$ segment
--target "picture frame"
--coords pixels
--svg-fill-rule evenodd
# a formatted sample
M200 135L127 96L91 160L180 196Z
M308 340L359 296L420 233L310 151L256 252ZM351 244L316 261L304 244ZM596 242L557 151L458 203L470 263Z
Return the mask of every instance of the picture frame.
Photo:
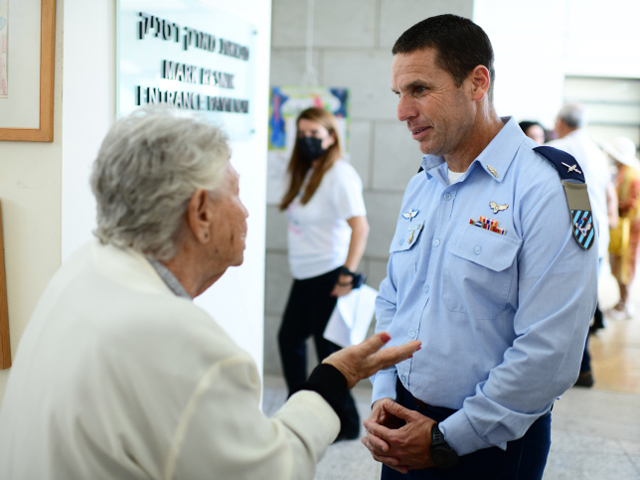
M11 352L8 313L8 308L5 271L4 253L3 238L1 205L0 208L0 370L11 368Z
M56 0L41 0L40 36L39 101L39 125L35 128L0 128L0 140L7 141L53 142L54 112L54 84L55 62L55 20ZM8 42L21 41L11 36Z

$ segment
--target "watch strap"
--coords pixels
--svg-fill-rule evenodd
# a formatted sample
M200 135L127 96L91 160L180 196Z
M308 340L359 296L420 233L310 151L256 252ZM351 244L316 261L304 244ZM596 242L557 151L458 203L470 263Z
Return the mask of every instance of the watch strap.
M431 458L435 466L442 469L450 469L456 466L459 461L459 457L456 451L448 445L444 437L437 424L434 424L432 428L431 437L431 445L430 450Z

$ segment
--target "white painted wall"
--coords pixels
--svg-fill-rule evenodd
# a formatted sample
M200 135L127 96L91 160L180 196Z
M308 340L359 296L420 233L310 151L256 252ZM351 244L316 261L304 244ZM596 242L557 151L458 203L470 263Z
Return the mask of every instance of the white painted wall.
M228 13L253 23L258 31L255 56L257 64L256 70L254 102L256 119L256 133L251 140L232 143L232 164L240 175L240 191L242 200L249 211L247 246L244 263L241 267L229 269L225 275L206 292L197 299L197 303L202 306L214 316L238 344L251 353L258 365L258 370L262 372L263 362L265 255L266 189L267 127L269 86L268 82L269 74L271 34L271 0L206 0L205 2Z
M92 237L91 231L95 228L96 205L88 183L91 166L106 133L115 120L115 91L116 13L115 0L94 0L90 2L79 0L65 0L64 56L63 85L62 190L62 261L66 260L76 249Z
M632 0L540 0L533 2L506 0L474 0L474 20L487 32L493 44L496 60L495 102L499 115L513 115L519 120L539 120L548 128L553 128L556 115L563 102L563 82L566 75L640 78L640 31L637 27L637 20L640 15L640 2Z
M64 260L80 245L89 239L95 224L95 205L88 183L90 168L103 138L115 119L116 0L57 0L55 139L51 145L20 142L0 142L0 199L2 206L12 350L15 354L21 336L38 299L50 278ZM233 142L233 164L241 176L241 196L250 213L248 238L244 265L228 271L226 275L198 300L241 346L251 353L262 371L265 237L266 165L268 86L271 26L271 2L263 0L206 0L213 6L253 23L258 31L256 58L258 62L255 82L256 134L250 141ZM10 370L0 372L0 400L5 388Z
M0 201L2 208L2 217L11 347L14 356L20 339L38 299L51 277L60 265L61 211L60 202L61 192L62 126L62 40L64 0L58 0L56 11L56 33L54 107L54 141L50 143L0 141ZM10 369L0 371L0 400L4 392ZM10 56L11 68L20 68L22 57Z

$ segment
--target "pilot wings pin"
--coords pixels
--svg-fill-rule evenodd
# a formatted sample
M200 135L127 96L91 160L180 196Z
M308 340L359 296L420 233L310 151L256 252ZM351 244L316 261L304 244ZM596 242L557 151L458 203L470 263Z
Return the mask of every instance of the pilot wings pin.
M409 212L403 213L402 212L402 217L409 220L411 222L416 216L419 212L420 211L416 210L410 209Z
M496 214L501 211L505 211L509 206L508 204L500 205L493 201L490 202L490 206L493 210L493 213Z

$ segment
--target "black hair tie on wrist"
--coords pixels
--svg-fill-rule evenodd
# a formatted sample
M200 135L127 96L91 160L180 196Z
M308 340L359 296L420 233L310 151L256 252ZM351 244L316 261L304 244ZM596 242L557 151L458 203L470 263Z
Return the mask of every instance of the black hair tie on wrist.
M350 271L346 266L342 266L339 270L339 274L352 277L352 281L348 284L344 284L338 283L339 286L346 286L351 285L353 289L359 288L363 285L366 280L366 276L363 274Z

